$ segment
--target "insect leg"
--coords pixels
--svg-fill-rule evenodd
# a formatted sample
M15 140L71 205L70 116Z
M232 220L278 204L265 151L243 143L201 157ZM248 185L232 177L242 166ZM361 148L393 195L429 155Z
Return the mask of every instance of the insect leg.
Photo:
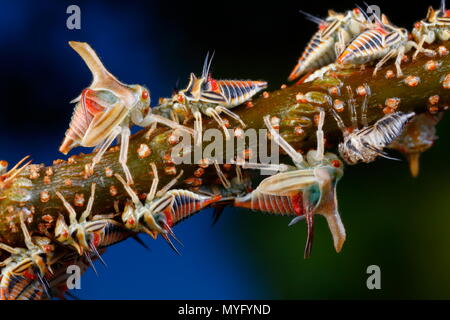
M88 201L88 203L86 209L82 214L79 220L79 222L85 222L88 217L90 216L92 209L94 201L96 184L94 183L92 183L91 188L91 195Z
M131 132L128 126L124 126L122 127L121 136L121 142L119 160L120 164L121 164L126 177L126 179L129 185L131 185L134 183L133 180L131 173L127 165L127 161L129 144L129 138L131 134Z
M148 140L153 132L156 130L157 126L157 122L153 122L150 127L146 133L144 137Z
M397 71L397 77L402 77L403 75L401 68L401 63L404 56L405 48L405 46L401 46L398 50L398 52L395 64Z
M245 162L242 158L241 162L239 159L238 161L232 160L230 162L231 164L235 164L245 169L259 169L273 171L278 171L283 172L288 170L290 166L283 164L273 164L257 163Z
M320 162L321 161L323 160L324 152L324 136L323 127L325 116L325 112L321 109L319 115L318 128L316 132L317 143L316 156L315 155L316 160Z
M338 33L338 42L335 43L335 51L336 57L339 57L341 54L345 49L344 32L344 30L340 30Z
M62 194L58 191L57 190L56 194L60 199L63 203L64 206L69 213L69 216L70 224L75 224L77 223L76 214L77 216L76 212L72 206L67 201Z
M150 164L150 165L152 169L153 177L152 184L149 192L146 198L146 201L152 201L154 198L156 194L158 183L159 185L159 178L157 169L155 164L153 163Z
M267 115L264 117L264 121L272 136L274 140L292 159L296 165L302 165L304 161L303 156L299 153L293 149L293 148L286 140L282 138L279 134L273 127L270 121L270 117L271 116Z
M119 174L115 174L115 176L123 185L125 189L131 198L132 202L137 206L142 206L142 204L134 191L125 181Z
M356 129L358 128L358 124L356 108L355 101L354 97L353 92L350 86L348 86L346 87L348 94L348 98L349 96L347 103L348 101L349 110L351 121L352 129Z
M121 133L122 129L121 127L117 127L113 129L113 130L101 146L93 159L92 163L90 167L91 172L93 172L95 165L100 162L101 159L106 151L120 133Z
M378 70L391 58L396 54L396 49L393 49L389 52L377 63L373 72L373 76L375 76Z
M218 113L222 112L239 122L244 129L246 126L245 124L239 116L235 113L231 111L225 107L221 106L217 106L215 109Z
M222 119L216 110L211 107L210 107L206 109L205 114L213 118L219 125L222 128L225 135L226 140L230 140L230 136L224 121Z
M155 122L160 123L174 129L179 129L187 132L192 135L194 134L193 130L176 122L161 116L157 115L151 113L151 110L144 118L140 110L133 110L131 114L133 123L142 127L147 127L151 124Z
M416 50L412 58L413 61L416 60L418 54L421 52L426 39L426 36L423 36L416 48Z
M368 127L367 113L368 103L368 98L369 98L371 94L371 90L367 83L364 83L363 87L364 86L366 94L361 107L361 121L363 125L363 127Z
M194 130L195 136L194 134L195 145L200 146L202 143L202 130L203 132L202 125L202 117L201 113L198 109L194 109L193 111L194 121Z
M180 173L165 186L160 190L159 190L157 194L156 194L158 197L164 195L172 186L176 184L178 180L183 174L183 170L180 170Z
M218 176L221 182L225 189L229 190L231 187L231 183L226 177L223 173L217 161L218 160L214 160L214 165Z

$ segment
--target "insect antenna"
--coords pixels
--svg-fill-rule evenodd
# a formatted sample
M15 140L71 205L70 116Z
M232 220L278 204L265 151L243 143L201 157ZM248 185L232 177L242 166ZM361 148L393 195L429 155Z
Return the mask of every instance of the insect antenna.
M317 24L322 24L326 23L326 21L313 15L302 10L299 10L300 13L304 15L306 19L313 22Z
M162 235L162 236L173 250L179 255L181 256L181 254L178 250L174 245L173 242L172 242L167 234L164 233L160 235Z
M88 252L84 252L86 253L84 254L89 264L92 268L96 275L98 276L98 273L94 265L89 253Z
M97 249L93 243L89 243L91 244L89 245L91 249L91 250L104 266L107 267L107 265L106 263L103 259L99 253Z
M213 57L214 57L215 52L214 50L210 58L209 57L209 51L207 54L204 63L202 73L202 77L203 79L207 79L210 73L210 70Z
M164 221L164 225L166 229L169 233L172 238L182 246L184 247L184 244L178 239L173 231L169 225L165 222Z
M50 298L54 297L53 296L51 293L51 289L49 284L47 280L42 276L40 271L35 265L33 268L34 273L37 275L38 279L42 286L46 295Z

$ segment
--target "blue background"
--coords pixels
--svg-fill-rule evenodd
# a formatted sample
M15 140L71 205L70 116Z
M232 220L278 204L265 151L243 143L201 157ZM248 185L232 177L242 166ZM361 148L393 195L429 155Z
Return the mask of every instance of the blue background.
M174 254L162 240L144 239L152 249L149 253L130 239L109 249L104 257L109 267L97 266L99 277L90 269L82 278L82 289L73 293L83 299L250 299L295 298L450 298L449 209L450 176L448 168L450 161L448 140L441 138L423 158L421 177L414 179L410 178L405 163L381 160L373 164L347 168L346 175L339 186L340 207L349 238L342 253L335 254L324 221L318 221L313 256L308 260L302 259L305 230L303 223L287 229L287 219L228 209L217 226L211 228L211 212L207 210L176 227L176 233L184 244L181 257ZM69 101L91 82L91 75L79 57L67 44L68 40L87 41L95 49L109 70L123 82L143 84L150 89L154 104L160 96L169 96L178 80L181 87L185 84L190 71L199 73L207 50L216 50L212 72L220 78L266 79L274 90L284 82L300 53L316 26L300 17L299 8L323 17L328 7L340 10L353 8L353 1L321 2L320 7L300 1L290 4L279 0L269 6L259 2L222 2L94 1L1 1L0 21L1 95L0 158L13 163L30 153L36 163L50 164L54 159L65 157L57 152L73 111ZM428 5L439 2L422 4L415 12L394 7L392 2L379 3L397 24L409 27L416 20L424 16ZM372 264L380 265L383 274L381 291L369 291L366 287L366 267ZM67 30L66 25L66 7L75 3L81 7L81 30ZM448 119L443 119L438 133L442 138L450 134Z

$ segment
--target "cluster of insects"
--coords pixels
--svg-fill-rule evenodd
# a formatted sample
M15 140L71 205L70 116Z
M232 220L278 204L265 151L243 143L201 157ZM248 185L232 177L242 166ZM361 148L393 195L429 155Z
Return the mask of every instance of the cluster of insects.
M66 268L74 264L84 271L97 259L105 265L101 255L107 247L131 237L145 246L137 234L144 233L155 239L160 236L178 253L175 242L180 243L172 228L182 220L208 207L215 207L217 219L225 206L241 207L261 212L292 217L291 225L305 219L307 235L304 257L310 257L314 235L314 217L317 213L326 219L337 253L341 250L346 238L346 233L338 209L336 187L344 172L344 163L351 165L361 162L369 163L380 157L392 158L383 150L388 147L410 154L415 154L429 148L436 138L433 129L439 118L392 111L371 125L367 119L371 89L367 83L357 88L345 87L351 124L347 127L338 112L331 96L326 96L327 105L318 109L315 119L317 145L304 155L295 149L278 131L267 113L263 118L270 137L289 158L289 164L270 165L232 160L235 171L234 178L224 173L219 163L210 159L221 187L205 185L192 191L178 187L183 170L168 183L160 187L158 169L154 163L150 164L149 172L153 178L148 192L143 198L133 189L134 181L132 173L127 164L130 134L132 124L153 129L156 124L168 127L175 132L181 130L194 137L194 145L202 145L204 116L214 119L228 140L230 122L222 118L223 114L241 128L247 126L238 114L230 110L249 101L268 85L265 81L214 79L210 73L212 58L207 54L200 78L191 73L187 87L160 101L159 109L164 111L157 115L150 106L150 91L141 85L128 85L121 82L106 69L93 49L87 43L69 42L70 46L80 55L92 73L93 81L74 101L75 106L70 124L60 148L65 155L74 147L94 147L96 153L86 171L91 176L108 149L118 137L120 146L119 159L123 172L112 175L123 187L128 199L121 209L117 203L114 214L94 215L96 183L91 184L91 193L85 209L80 215L68 201L62 191L55 192L65 211L60 213L56 220L53 232L44 236L33 236L28 230L26 212L20 214L20 227L26 248L9 246L0 242L0 248L10 256L1 262L0 299L40 299L68 295ZM423 48L425 44L450 38L449 29L450 19L443 2L439 10L430 9L425 19L415 24L412 34L413 42L406 29L396 27L385 16L370 18L359 7L341 14L330 10L325 20L306 14L309 19L319 24L319 29L314 35L289 77L291 81L331 63L363 65L376 62L373 74L391 58L396 58L397 77L402 75L401 64L404 53L416 47L414 57L421 52L432 55L433 51ZM328 116L328 121L335 121L342 132L337 154L325 151L325 137L323 126ZM0 169L0 188L4 188L29 166L26 158L9 171L2 163ZM261 169L276 170L275 174L260 181L254 190L248 171L243 169ZM428 134L420 136L411 133L417 126Z
M336 67L354 65L360 66L376 63L373 73L374 77L377 72L388 60L395 58L395 64L397 72L397 77L403 76L401 65L405 53L415 48L414 59L421 52L431 56L437 54L432 50L422 48L425 43L430 44L437 40L448 40L450 36L450 19L445 8L445 0L442 0L440 10L434 10L430 6L426 19L416 23L411 34L405 29L394 26L384 14L379 17L374 14L369 16L359 7L342 14L330 10L326 19L322 19L306 14L308 18L319 24L319 29L314 35L303 52L288 79L292 81L306 73L333 63ZM415 41L410 40L411 35Z

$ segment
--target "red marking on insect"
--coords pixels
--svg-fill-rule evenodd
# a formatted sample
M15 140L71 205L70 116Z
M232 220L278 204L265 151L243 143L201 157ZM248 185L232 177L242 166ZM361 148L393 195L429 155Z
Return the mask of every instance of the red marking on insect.
M211 90L215 92L218 92L219 90L220 89L218 84L216 80L210 77L209 76L208 81L211 86Z
M180 93L177 97L177 101L180 103L184 103L184 98Z
M135 222L134 218L129 218L128 220L128 224L133 225L135 224Z
M331 163L333 167L338 168L342 167L341 166L341 162L338 160L333 160Z
M166 218L166 221L169 227L172 227L173 225L173 217L170 211L170 208L168 208L163 212Z
M97 246L99 245L101 241L101 237L99 233L94 233L94 238L92 242L92 243L95 247L99 247Z
M147 98L148 100L149 94L147 90L146 90L145 89L142 93L142 99L146 100Z
M299 195L295 195L292 200L294 205L294 210L296 214L296 215L300 216L304 213L303 212L301 205L301 199Z
M31 270L26 270L23 274L24 277L31 280L34 280L38 277L32 272L29 271Z
M104 107L99 104L89 97L92 93L95 97L95 93L94 91L89 89L85 89L82 93L82 99L84 102L84 104L87 109L90 113L94 115L104 110Z

